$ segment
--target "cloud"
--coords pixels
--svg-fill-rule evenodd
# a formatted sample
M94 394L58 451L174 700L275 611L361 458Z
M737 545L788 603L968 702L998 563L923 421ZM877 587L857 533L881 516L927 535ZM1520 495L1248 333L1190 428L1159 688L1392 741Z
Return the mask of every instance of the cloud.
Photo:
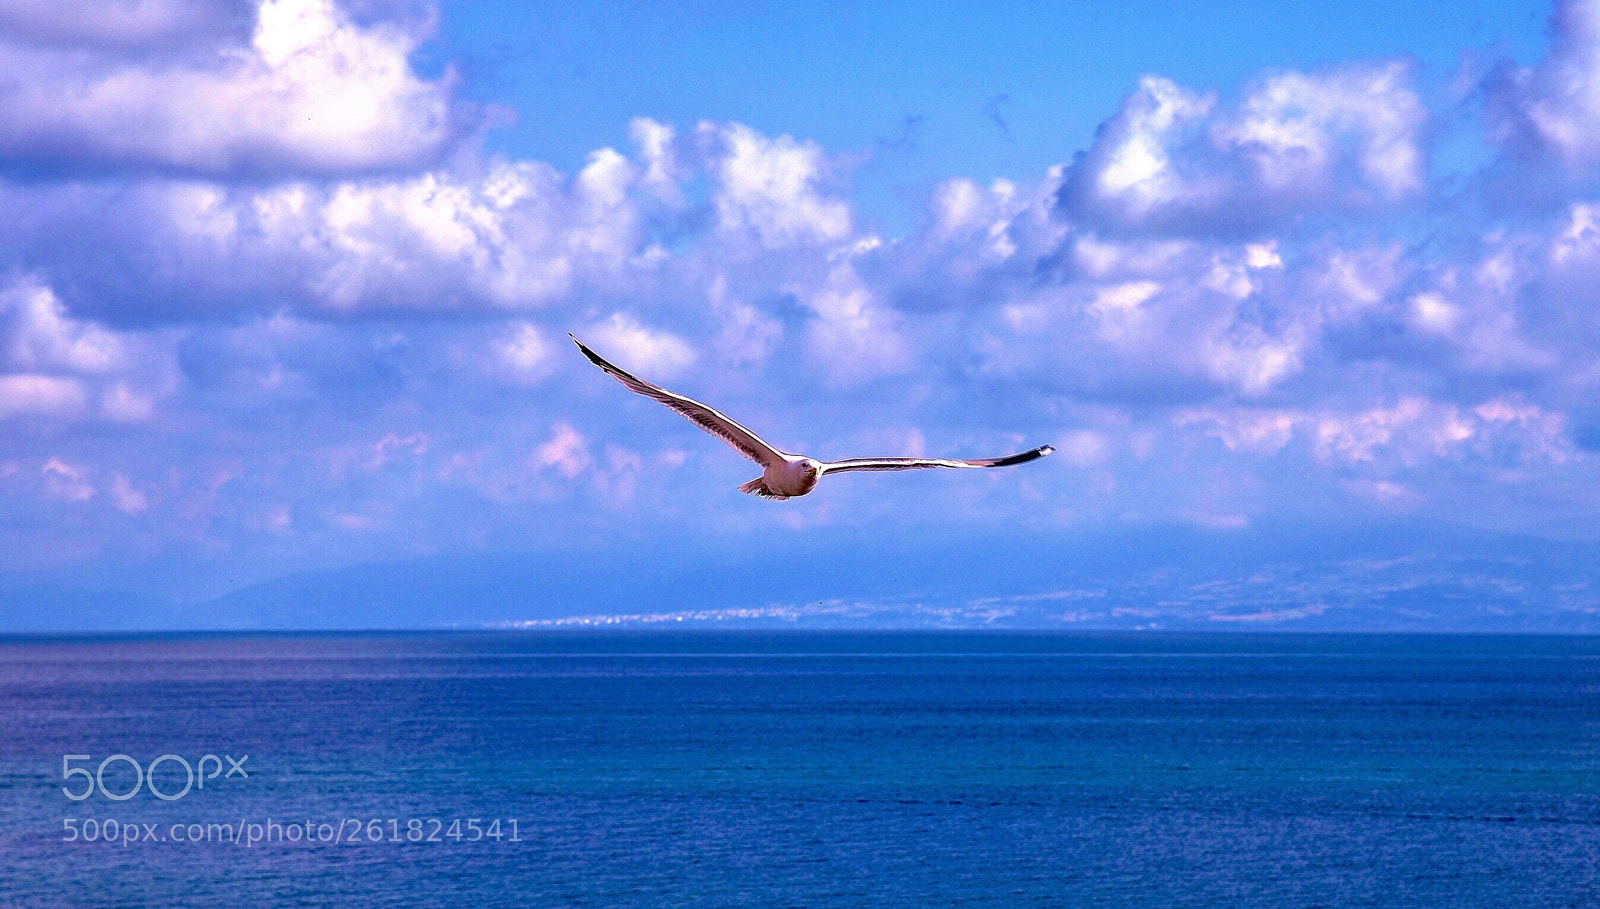
M716 183L713 199L720 229L729 234L748 233L764 247L773 249L799 244L838 242L847 238L853 226L850 205L826 192L831 176L828 161L817 144L786 137L768 138L743 125L701 123L698 133Z
M617 258L619 227L594 226L583 186L570 193L555 170L539 163L494 161L464 172L434 172L400 179L229 185L167 180L143 181L131 187L20 184L0 188L0 208L31 229L0 242L18 254L53 263L85 297L116 307L125 319L139 312L164 315L273 310L287 303L295 309L347 313L377 310L445 310L538 307L569 292L580 281L630 269L631 261ZM58 249L51 239L66 233L94 241Z
M148 1L130 5L115 4L93 16L44 17L34 4L10 4L0 23L0 160L27 171L140 170L217 176L299 173L317 174L414 168L437 160L460 132L460 113L451 102L448 77L434 82L417 77L408 62L418 38L391 24L356 25L329 0L262 0L248 44L218 43L210 55L131 57L103 49L120 44L149 42L188 31L212 16L189 17L187 5ZM75 45L65 48L5 40L18 35L59 39Z
M664 201L670 203L681 203L683 199L681 184L684 178L685 170L677 144L677 133L672 125L641 117L630 120L629 129L630 136L639 148L644 167L640 182Z
M87 409L88 395L82 383L74 379L30 374L11 374L0 376L0 419L24 415L37 415L57 417L76 417Z
M736 367L758 366L766 361L783 334L784 328L781 322L756 307L734 297L729 293L727 277L719 273L712 279L707 291L707 298L713 315L719 325L718 333L711 347L720 359Z
M401 457L425 455L430 441L425 433L418 432L403 436L392 432L386 435L373 446L366 465L368 470L377 470L382 468L392 460Z
M1600 4L1590 0L1558 0L1551 22L1551 45L1546 57L1527 69L1505 61L1489 72L1482 85L1490 138L1515 158L1534 162L1549 162L1574 171L1600 160Z
M0 258L32 262L61 276L65 292L125 319L226 316L284 308L341 316L387 311L529 310L549 307L585 294L634 299L654 287L669 258L659 234L686 231L703 218L683 208L683 184L704 174L665 162L671 127L636 128L642 146L634 158L609 148L597 149L578 173L565 176L546 163L462 153L446 165L407 175L232 182L153 176L122 182L0 181L0 214L20 228L0 238ZM690 252L748 261L764 249L764 234L735 231L712 241L703 232ZM677 291L700 293L710 275L689 276L699 287Z
M1093 144L1074 163L1060 194L1061 212L1103 227L1155 231L1258 230L1293 215L1320 209L1363 208L1400 201L1423 191L1425 182L1424 132L1429 113L1412 87L1410 66L1397 62L1349 65L1319 72L1282 72L1263 77L1233 106L1226 106L1213 94L1196 93L1160 76L1146 76L1119 112L1101 126Z
M118 509L128 515L137 515L147 510L149 506L149 501L146 495L132 484L124 475L118 473L113 476L112 481L107 491Z
M23 281L13 284L0 295L0 314L4 315L5 362L11 367L21 369L55 369L88 374L103 374L125 366L128 355L123 343L116 335L94 324L81 322L68 317L60 301L49 288L30 281Z
M821 284L805 294L804 300L815 316L807 325L807 343L812 360L820 365L824 377L835 386L848 386L865 379L902 372L909 366L913 356L909 343L899 330L899 316L883 303L875 290L847 260L833 268Z
M1109 400L1166 403L1227 392L1255 398L1273 392L1306 373L1330 353L1323 340L1331 335L1355 332L1382 314L1393 288L1406 276L1394 247L1303 248L1287 263L1275 243L1111 239L1079 234L1067 237L1057 258L1072 265L1059 280L999 286L1005 301L984 323L986 368L997 374L1030 374L1070 394Z
M648 328L623 313L614 313L609 318L585 331L588 340L607 353L607 357L629 365L624 368L666 379L676 377L696 361L695 350L682 339L669 333Z
M171 356L171 340L146 333L117 332L91 321L72 318L52 289L31 277L20 277L0 287L0 418L29 415L66 419L93 417L116 422L137 422L150 418L157 401L171 392L178 380Z
M71 464L57 457L51 457L40 467L40 473L44 479L46 488L50 495L68 503L79 504L86 502L94 497L96 490L87 478L87 468Z
M84 0L68 4L45 0L0 0L0 39L8 42L129 52L171 48L192 42L213 41L226 37L247 38L254 18L254 4L246 0Z
M1244 99L1234 120L1219 125L1214 142L1249 161L1254 178L1263 190L1287 196L1344 191L1354 200L1403 198L1421 189L1425 174L1420 132L1428 119L1425 107L1410 86L1410 68L1403 63L1351 66L1315 74L1290 72L1270 76Z
M1314 412L1246 406L1197 408L1178 412L1172 419L1178 427L1198 427L1223 442L1229 450L1264 456L1277 455L1297 439L1306 443L1317 462L1345 467L1366 466L1397 470L1435 464L1441 460L1472 460L1481 464L1505 466L1561 465L1574 455L1561 415L1507 394L1466 409L1449 402L1412 396L1354 411L1326 409Z
M496 370L518 384L534 384L546 377L553 370L554 347L537 326L527 321L515 321L489 344L491 362Z
M569 424L561 423L554 427L551 437L534 452L534 462L538 467L554 469L568 479L575 478L586 470L593 462L586 439Z

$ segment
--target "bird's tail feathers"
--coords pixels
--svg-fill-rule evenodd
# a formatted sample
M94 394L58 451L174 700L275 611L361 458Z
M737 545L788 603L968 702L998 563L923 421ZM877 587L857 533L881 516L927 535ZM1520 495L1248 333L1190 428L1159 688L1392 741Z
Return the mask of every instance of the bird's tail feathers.
M763 475L743 484L739 488L742 492L770 499L785 499L789 497L777 495L766 486Z

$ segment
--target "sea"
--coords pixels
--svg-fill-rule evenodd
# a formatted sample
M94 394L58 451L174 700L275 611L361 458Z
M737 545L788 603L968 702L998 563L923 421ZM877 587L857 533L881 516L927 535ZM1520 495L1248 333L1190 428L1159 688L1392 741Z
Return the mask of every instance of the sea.
M602 631L18 636L0 638L0 905L11 907L448 906L489 907L1600 907L1600 637L1106 633Z

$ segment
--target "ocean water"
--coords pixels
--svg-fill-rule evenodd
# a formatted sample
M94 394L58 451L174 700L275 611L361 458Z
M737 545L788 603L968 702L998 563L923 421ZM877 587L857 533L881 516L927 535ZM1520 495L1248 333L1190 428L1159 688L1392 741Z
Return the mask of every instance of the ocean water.
M1105 634L511 633L0 637L0 904L8 906L582 906L605 907L1249 906L1600 907L1600 638ZM156 758L170 753L213 775L170 802L141 789L120 802ZM175 757L148 775L169 796L191 779Z

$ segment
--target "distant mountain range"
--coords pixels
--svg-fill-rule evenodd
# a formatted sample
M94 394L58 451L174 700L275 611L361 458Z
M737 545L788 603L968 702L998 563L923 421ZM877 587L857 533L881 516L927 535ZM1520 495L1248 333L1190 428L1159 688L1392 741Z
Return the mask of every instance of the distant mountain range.
M873 541L870 548L848 534L818 534L782 548L782 559L751 544L698 551L688 545L627 546L616 550L439 557L306 573L255 584L209 600L179 602L153 594L36 583L0 587L0 632L241 629L703 627L1109 629L1600 633L1600 545L1429 527L1388 527L1323 533L1146 528L1099 533Z

